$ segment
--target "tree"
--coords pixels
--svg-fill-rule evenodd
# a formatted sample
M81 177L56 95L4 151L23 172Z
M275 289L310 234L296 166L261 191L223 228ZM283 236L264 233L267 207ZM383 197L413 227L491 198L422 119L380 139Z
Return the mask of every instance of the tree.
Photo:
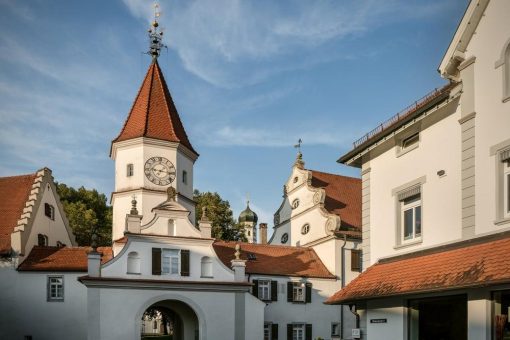
M84 188L83 186L77 189L68 186L62 183L56 183L57 191L74 234L78 245L83 246L88 246L91 242L91 236L93 228L96 228L96 232L98 236L98 245L103 246L107 246L111 245L112 229L112 207L107 205L107 197L94 189L90 190Z
M212 227L212 237L224 240L235 240L246 241L246 238L244 234L244 227L235 221L229 202L227 200L223 200L218 193L202 192L195 190L193 199L194 198L196 205L195 219L198 226L202 213L202 208L206 207L206 216L211 221Z

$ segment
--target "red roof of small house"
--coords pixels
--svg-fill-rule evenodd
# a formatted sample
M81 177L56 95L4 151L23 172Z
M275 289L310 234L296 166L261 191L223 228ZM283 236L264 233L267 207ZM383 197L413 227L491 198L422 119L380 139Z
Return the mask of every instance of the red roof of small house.
M328 278L333 279L336 277L330 273L312 248L262 244L255 244L239 242L215 241L213 244L214 249L219 258L227 267L231 268L231 262L235 257L235 248L236 244L240 244L241 259L246 260L246 273L251 274L301 277L322 278ZM249 254L253 255L251 260Z
M318 188L324 188L326 195L324 203L324 207L328 212L340 216L341 222L341 229L348 230L356 232L356 236L360 236L362 224L361 217L361 179L311 170L312 174L311 186Z
M113 143L140 137L147 137L165 141L178 142L186 146L189 150L198 155L191 145L171 96L157 60L153 60L149 68L128 116L118 137L113 140Z
M432 292L496 284L510 283L510 233L506 233L462 242L451 245L425 250L412 254L381 260L367 269L344 288L336 293L327 300L326 304L339 304L385 297Z
M35 246L25 260L20 265L18 268L19 271L47 271L70 272L87 272L88 261L87 254L93 248L87 247L61 247ZM98 252L102 253L101 263L104 263L110 260L113 256L112 247L98 247Z
M11 234L17 225L17 221L21 216L35 180L36 174L32 174L0 178L0 197L2 197L2 201L0 205L0 254L10 253L11 248Z

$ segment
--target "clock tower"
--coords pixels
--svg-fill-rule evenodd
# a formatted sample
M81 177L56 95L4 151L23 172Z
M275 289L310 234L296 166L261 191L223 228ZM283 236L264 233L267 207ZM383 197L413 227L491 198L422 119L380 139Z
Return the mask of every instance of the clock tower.
M115 190L112 194L113 216L113 227L112 234L114 241L124 236L126 215L130 210L132 199L136 197L138 211L143 216L142 225L149 222L153 217L152 209L162 202L166 200L166 190L171 186L177 190L177 201L190 211L189 219L194 226L195 220L195 204L193 200L193 167L198 155L191 144L188 138L164 78L157 59L162 46L161 41L162 33L158 31L158 24L155 20L149 33L151 40L151 46L148 54L152 55L152 61L127 118L120 133L112 142L110 156L115 162Z

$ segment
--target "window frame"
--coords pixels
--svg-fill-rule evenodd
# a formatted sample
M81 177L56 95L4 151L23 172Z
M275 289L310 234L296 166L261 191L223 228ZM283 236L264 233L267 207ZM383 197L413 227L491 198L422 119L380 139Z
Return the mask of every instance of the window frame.
M47 301L50 302L63 302L65 298L64 276L65 275L48 275L47 278ZM57 295L59 295L59 290L58 286L62 287L60 288L61 296L57 296L52 296L52 288L53 286L57 287L55 291ZM59 285L53 285L52 281L54 279L60 279L61 281Z
M38 240L37 245L45 247L45 246L49 246L49 239L47 235L39 233L38 236L37 234ZM44 241L42 243L41 245L41 240Z
M423 242L424 230L424 188L426 181L426 175L404 184L392 190L392 196L394 196L395 208L394 222L395 224L395 244L394 249L415 245ZM420 211L421 215L420 232L420 236L410 239L404 240L403 208L402 201L416 195L420 195L421 207Z
M396 156L399 157L419 147L419 146L421 139L421 135L420 131L416 131L414 128L413 131L408 132L403 135L398 136L400 137L396 137ZM413 140L413 142L407 145L406 144L407 142Z
M294 210L298 208L300 204L300 202L299 198L295 198L292 202L291 205L291 209Z
M272 340L272 323L266 322L264 322L264 326L263 337L264 340ZM266 330L267 332L267 337L266 334Z
M211 257L207 256L203 256L201 259L201 278L212 278L214 277L213 272L213 261ZM206 275L206 274L210 274L211 275Z
M292 326L292 340L305 340L306 336L306 324L304 323L293 323ZM296 331L300 332L300 334L295 334Z
M161 251L161 275L178 276L180 275L181 259L181 251L180 249L166 248L162 248ZM165 258L169 258L170 259L168 263L169 267L168 268L168 272L165 271ZM176 264L176 272L173 272L173 265ZM170 256L165 256L165 254L170 254ZM173 263L175 258L177 263ZM172 252L176 252L173 255Z
M331 337L334 338L340 337L341 330L340 332L341 323L339 322L332 322L331 325L330 334L331 332ZM334 332L334 327L337 327L336 332Z
M281 244L286 244L288 242L289 238L287 231L286 233L282 234L280 241L281 241ZM285 238L285 242L284 240Z
M495 192L496 196L495 213L495 219L494 224L499 225L510 224L510 178L508 177L510 172L510 160L509 156L510 150L510 138L496 145L491 147L491 156L495 156Z
M422 202L421 193L413 196L411 196L399 202L401 205L400 210L401 240L401 244L405 244L411 242L415 242L421 240L422 234ZM406 238L406 213L410 211L412 212L411 236ZM420 219L417 221L416 216L419 210ZM417 223L419 221L419 233L417 233ZM407 200L410 203L406 203Z
M503 162L502 177L502 183L503 187L502 190L503 196L502 217L505 219L510 219L510 160L508 160Z
M47 217L51 220L55 220L55 208L52 204L45 202L44 205L44 209L45 209L44 213L46 217Z
M188 184L188 174L186 170L183 170L182 173L182 183L187 184Z
M132 163L128 163L126 166L126 177L130 177L134 176L134 164Z
M258 279L258 290L257 295L260 300L265 301L271 301L271 280L262 279ZM264 296L264 290L267 294L267 296Z
M302 302L302 303L306 302L306 285L302 283L297 283L299 284L293 283L292 292L292 301L295 302ZM297 294L300 290L301 292L300 294L302 298L298 299L297 297L296 299Z

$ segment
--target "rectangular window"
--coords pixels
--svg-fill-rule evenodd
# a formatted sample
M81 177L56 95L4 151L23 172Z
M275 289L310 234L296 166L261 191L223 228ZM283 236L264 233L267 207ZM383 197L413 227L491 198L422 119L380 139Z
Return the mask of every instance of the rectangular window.
M179 250L175 249L163 249L162 252L161 264L161 268L162 274L179 274Z
M400 203L401 205L401 224L403 233L402 234L402 242L404 242L417 239L421 237L422 227L421 220L422 222L421 205L421 194L417 194L409 197L404 198Z
M334 337L339 337L340 335L340 323L332 323L331 326L331 336Z
M126 173L127 177L130 177L134 175L134 165L132 164L127 164Z
M303 324L293 324L292 329L292 340L305 340L305 325Z
M266 340L272 340L271 333L271 324L269 323L264 323L264 335L263 339Z
M293 301L302 302L306 301L305 300L305 285L303 284L298 283L294 283L293 288Z
M419 142L419 133L417 133L413 135L402 140L401 145L402 150L405 150Z
M271 281L269 280L259 280L258 283L258 295L259 299L263 300L267 300L267 301L271 299Z
M361 250L353 249L351 251L351 271L361 271Z
M63 276L48 276L47 280L47 300L50 301L63 301L64 299L64 281Z
M508 160L504 163L503 182L503 194L504 200L503 204L504 208L504 214L503 214L505 218L509 218L510 216L510 160Z
M188 182L187 170L186 172L185 169L182 173L182 182L185 184L189 183Z
M45 216L46 216L52 220L54 220L54 213L55 215L54 207L53 205L46 203L45 204Z

